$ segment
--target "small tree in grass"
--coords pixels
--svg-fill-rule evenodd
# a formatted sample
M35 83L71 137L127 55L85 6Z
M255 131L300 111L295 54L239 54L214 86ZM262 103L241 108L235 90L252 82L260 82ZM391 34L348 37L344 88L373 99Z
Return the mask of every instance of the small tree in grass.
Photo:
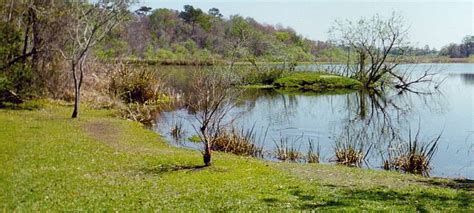
M235 105L235 102L238 97L239 92L233 86L232 78L222 72L212 71L196 71L193 76L192 81L192 85L187 97L186 103L198 124L194 127L204 145L203 152L203 160L205 165L207 166L211 165L212 149L212 145L214 141L222 131L225 126L233 120L227 116Z
M80 97L80 93L84 75L84 70L90 49L96 45L100 41L115 27L123 20L127 13L128 4L128 0L118 0L114 1L104 0L99 0L91 4L86 1L74 1L68 2L64 12L67 14L67 23L64 27L68 36L65 47L59 50L64 58L69 62L74 84L74 109L72 114L72 118L76 118L79 110Z

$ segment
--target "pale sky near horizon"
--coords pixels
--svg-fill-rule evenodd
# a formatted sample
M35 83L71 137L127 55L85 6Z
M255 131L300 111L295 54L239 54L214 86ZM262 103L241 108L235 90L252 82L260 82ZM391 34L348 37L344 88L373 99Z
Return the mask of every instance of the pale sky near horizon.
M410 38L415 45L421 47L425 45L439 49L443 46L452 43L460 43L463 37L467 35L474 35L474 0L455 1L427 0L396 1L376 0L308 0L304 1L278 0L190 0L140 0L137 6L148 6L154 8L168 8L182 11L183 5L190 4L206 12L211 8L216 6L227 19L230 15L239 14L245 17L251 17L259 22L274 25L278 24L291 27L305 37L315 40L328 40L327 31L336 19L344 19L355 20L361 17L369 17L375 14L391 14L394 10L403 16L410 27Z

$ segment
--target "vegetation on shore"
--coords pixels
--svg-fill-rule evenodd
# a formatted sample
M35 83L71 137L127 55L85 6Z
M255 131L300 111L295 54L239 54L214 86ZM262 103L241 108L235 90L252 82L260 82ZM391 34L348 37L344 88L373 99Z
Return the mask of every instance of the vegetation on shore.
M362 85L359 81L346 77L335 75L323 73L311 72L296 72L284 77L278 79L272 84L277 88L297 88L303 90L309 90L318 91L340 89L356 89L361 87Z
M216 152L213 166L203 168L200 163L201 154L195 151L172 147L163 142L161 137L143 127L138 123L111 117L112 110L93 110L84 106L82 116L78 119L69 119L70 108L56 104L43 104L42 108L31 110L15 109L0 109L0 144L1 148L0 163L0 209L22 211L89 210L108 211L121 210L191 210L196 209L216 211L242 210L336 210L435 211L474 211L472 182L465 180L453 180L437 178L428 178L388 171L377 171L318 164L305 165L290 163L277 163L251 158ZM28 109L39 108L40 104L26 104Z

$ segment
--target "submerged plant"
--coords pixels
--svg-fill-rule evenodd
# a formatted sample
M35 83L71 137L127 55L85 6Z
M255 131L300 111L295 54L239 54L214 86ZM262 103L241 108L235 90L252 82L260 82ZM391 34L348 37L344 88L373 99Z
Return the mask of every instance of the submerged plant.
M402 143L398 148L389 150L389 159L384 160L383 167L386 170L393 170L402 171L406 173L419 174L424 176L428 176L431 169L431 160L437 150L441 134L427 142L423 142L419 140L420 128L413 138L410 130L408 140L406 143Z

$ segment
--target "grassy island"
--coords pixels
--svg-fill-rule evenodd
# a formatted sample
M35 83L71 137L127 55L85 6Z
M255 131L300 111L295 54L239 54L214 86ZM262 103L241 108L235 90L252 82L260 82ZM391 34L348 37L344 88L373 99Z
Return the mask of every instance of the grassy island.
M357 89L363 85L357 80L346 77L330 74L315 72L296 72L284 77L278 79L272 84L277 88L295 88L303 90L323 91L327 90L344 89Z

